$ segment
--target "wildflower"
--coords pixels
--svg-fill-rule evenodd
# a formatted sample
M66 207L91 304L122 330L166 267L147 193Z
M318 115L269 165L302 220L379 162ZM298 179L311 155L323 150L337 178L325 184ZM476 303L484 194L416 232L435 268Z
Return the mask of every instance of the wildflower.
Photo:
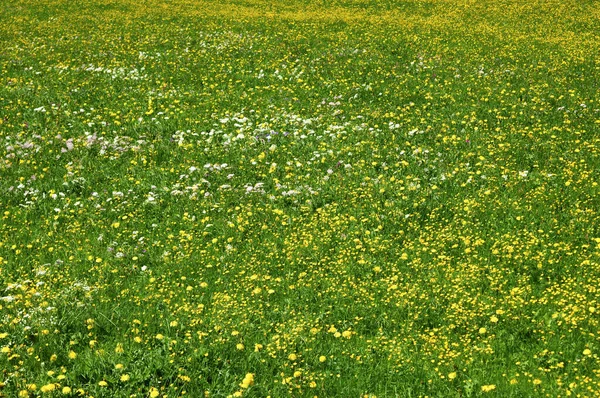
M151 398L155 398L159 396L160 395L159 391L155 387L151 387L150 389L149 396Z
M244 388L248 388L252 385L254 384L254 374L250 373L247 373L242 381L242 382L240 385L240 387Z
M448 374L448 379L451 380L455 379L457 377L457 373L456 372L452 372Z
M321 356L320 355L319 360L321 363L325 362L327 358L325 356Z
M496 385L485 385L481 387L482 392L488 392L492 391L496 389Z
M75 351L71 351L68 353L68 357L71 359L76 359L77 357L77 353L73 352Z
M120 376L120 381L125 382L129 380L130 380L130 376L128 374L124 374Z
M62 394L66 395L70 394L72 390L71 389L70 387L66 386L62 388Z
M587 348L583 350L583 355L588 356L590 356L592 352L591 351L591 350Z
M53 383L49 384L48 384L41 387L40 390L43 393L54 391L56 389L56 385Z
M100 387L104 387L108 386L108 383L105 381L103 380L98 383L98 384Z

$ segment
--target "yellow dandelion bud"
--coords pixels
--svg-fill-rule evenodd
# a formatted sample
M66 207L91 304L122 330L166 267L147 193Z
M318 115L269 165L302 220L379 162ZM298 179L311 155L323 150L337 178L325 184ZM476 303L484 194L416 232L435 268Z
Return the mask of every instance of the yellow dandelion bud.
M105 381L103 380L98 383L98 384L100 387L104 387L108 386L108 383Z
M115 348L115 353L123 353L124 351L123 347L121 343L117 343L116 347Z
M50 360L52 362L56 361L57 360L57 356L58 355L55 354L51 355Z

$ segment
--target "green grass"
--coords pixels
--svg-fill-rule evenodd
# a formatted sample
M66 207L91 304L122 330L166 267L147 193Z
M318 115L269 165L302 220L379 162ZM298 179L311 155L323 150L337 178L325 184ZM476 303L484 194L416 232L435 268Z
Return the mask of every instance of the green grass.
M440 1L229 1L188 0L40 1L5 0L0 11L0 396L189 397L358 397L597 396L600 392L599 287L600 279L600 200L598 183L600 140L599 49L600 15L594 2Z

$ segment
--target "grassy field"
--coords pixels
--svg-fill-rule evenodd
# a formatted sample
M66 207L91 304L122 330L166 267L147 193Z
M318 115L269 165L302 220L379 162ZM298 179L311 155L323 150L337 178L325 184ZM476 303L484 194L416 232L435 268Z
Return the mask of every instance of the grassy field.
M188 397L598 397L600 390L600 6L592 0L408 0L286 0L2 0L0 14L0 396Z

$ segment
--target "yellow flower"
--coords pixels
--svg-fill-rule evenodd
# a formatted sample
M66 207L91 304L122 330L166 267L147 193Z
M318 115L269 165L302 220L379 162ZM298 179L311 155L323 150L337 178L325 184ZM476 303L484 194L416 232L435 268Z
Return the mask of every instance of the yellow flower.
M327 358L324 356L320 356L319 359L320 362L325 362Z
M498 321L498 317L494 315L492 315L490 319L491 322L493 323L497 323Z
M54 391L56 387L56 385L52 383L50 384L45 385L40 388L40 391L44 393Z
M7 337L8 335L8 333L0 333L0 339L3 339Z
M534 379L533 382L534 385L538 385L542 383L543 382L539 379Z
M121 343L116 344L115 353L123 353L124 351L123 347Z
M342 333L342 336L346 338L350 338L352 334L352 332L348 330L347 330Z
M165 337L161 334L157 334L155 337L156 339L161 340Z
M481 387L482 392L488 392L492 391L496 389L496 385L485 385Z
M18 395L20 397L24 398L29 397L29 394L27 390L21 390Z
M149 396L150 398L154 398L158 397L160 393L159 392L157 388L152 387L150 390Z
M240 387L245 388L247 388L254 384L254 374L248 372L242 381L242 382L240 385Z
M485 334L487 331L488 330L484 327L483 327L479 329L479 333L481 334Z
M62 388L62 393L65 395L70 394L72 390L71 389L70 387L66 386Z
M302 372L300 371L295 371L293 375L295 377L300 377L302 374Z
M244 346L242 343L238 343L236 346L237 349L240 350L244 350L245 347Z
M590 349L586 348L585 350L584 348L583 355L588 356L590 356L592 352L591 351Z
M73 352L75 351L70 351L68 355L68 356L70 359L74 359L77 358L77 353Z
M455 379L457 377L457 373L456 372L452 372L448 374L448 379L451 380Z
M291 353L288 357L289 360L294 361L298 358L297 357L296 355L292 353L292 355Z
M108 386L108 383L105 381L103 380L99 382L98 385L102 387L104 387Z
M125 375L121 375L120 380L120 381L125 382L129 380L130 378L131 377L127 374L123 374Z

